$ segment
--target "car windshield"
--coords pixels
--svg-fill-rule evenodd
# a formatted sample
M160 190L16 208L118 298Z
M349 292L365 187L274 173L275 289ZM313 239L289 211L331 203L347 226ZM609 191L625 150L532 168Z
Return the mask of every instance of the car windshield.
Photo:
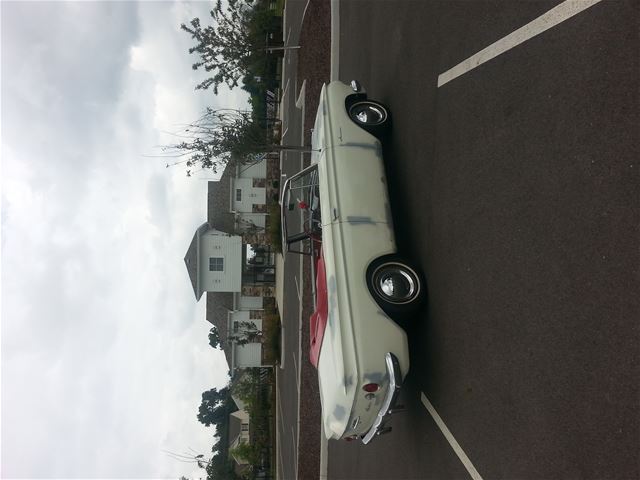
M298 253L311 254L314 242L319 242L321 237L321 216L317 165L313 165L288 180L283 193L282 210L283 232L283 247L288 251Z

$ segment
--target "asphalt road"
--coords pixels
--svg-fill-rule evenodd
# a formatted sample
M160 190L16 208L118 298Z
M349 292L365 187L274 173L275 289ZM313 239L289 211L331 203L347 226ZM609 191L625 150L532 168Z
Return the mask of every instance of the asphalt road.
M299 352L300 344L300 304L298 296L303 286L301 271L301 259L299 255L286 254L284 266L284 304L279 306L284 333L284 368L277 368L277 413L278 417L277 430L277 459L279 476L283 479L294 479L298 477L298 467L297 463L299 442L299 380L300 364ZM283 113L283 145L303 145L302 133L303 112L295 106L302 86L302 80L297 79L298 50L287 50L284 54L283 96L281 102ZM286 2L283 33L285 45L294 46L298 44L305 3L300 1ZM282 152L281 173L289 177L302 169L302 154L297 152Z
M393 135L384 147L399 246L423 268L428 280L429 302L411 328L412 369L403 394L409 411L396 418L394 432L365 447L356 443L329 442L328 478L334 479L467 478L471 476L420 399L424 393L482 479L640 478L640 406L639 201L639 12L637 1L604 1L438 88L437 79L443 72L558 5L560 1L479 1L437 2L348 0L340 3L339 79L359 79L371 96L389 105L394 115Z

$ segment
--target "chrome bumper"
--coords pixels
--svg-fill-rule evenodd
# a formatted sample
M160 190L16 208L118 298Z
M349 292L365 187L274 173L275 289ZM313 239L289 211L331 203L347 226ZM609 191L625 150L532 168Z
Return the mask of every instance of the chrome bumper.
M391 431L391 427L386 425L393 413L401 409L401 407L395 408L398 398L402 381L402 377L398 359L392 353L388 352L385 356L386 366L389 377L389 387L385 396L382 407L378 413L376 418L371 428L362 438L362 443L367 444L376 436L387 433Z

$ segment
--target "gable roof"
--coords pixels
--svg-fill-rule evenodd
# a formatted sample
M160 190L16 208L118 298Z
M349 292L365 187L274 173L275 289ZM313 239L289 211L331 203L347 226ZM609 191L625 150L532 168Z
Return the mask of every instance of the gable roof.
M206 320L213 324L217 328L221 346L224 352L229 368L231 368L232 360L231 344L228 340L229 331L228 330L228 312L233 310L233 293L225 292L207 292L206 307Z
M229 426L228 445L231 446L236 440L240 434L241 430L242 421L237 415L229 414Z
M201 298L202 292L198 290L198 247L199 237L205 233L210 228L208 223L205 223L197 228L193 238L184 258L185 263L195 296L197 301Z
M207 209L207 219L209 224L218 230L228 233L235 233L235 221L234 214L230 212L231 178L234 177L236 169L235 162L229 162L226 166L221 177L218 181L208 181Z

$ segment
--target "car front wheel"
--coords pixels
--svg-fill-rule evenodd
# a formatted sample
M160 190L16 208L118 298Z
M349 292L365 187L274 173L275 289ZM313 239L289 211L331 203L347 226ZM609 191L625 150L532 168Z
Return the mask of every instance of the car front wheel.
M367 280L370 290L376 301L386 313L393 318L414 312L420 305L425 297L425 288L423 279L419 272L403 259L395 256L381 258L373 262L368 270Z
M356 102L349 107L349 115L352 120L364 129L375 135L379 135L385 132L388 127L390 119L389 110L383 105L377 102L370 100L362 100Z

